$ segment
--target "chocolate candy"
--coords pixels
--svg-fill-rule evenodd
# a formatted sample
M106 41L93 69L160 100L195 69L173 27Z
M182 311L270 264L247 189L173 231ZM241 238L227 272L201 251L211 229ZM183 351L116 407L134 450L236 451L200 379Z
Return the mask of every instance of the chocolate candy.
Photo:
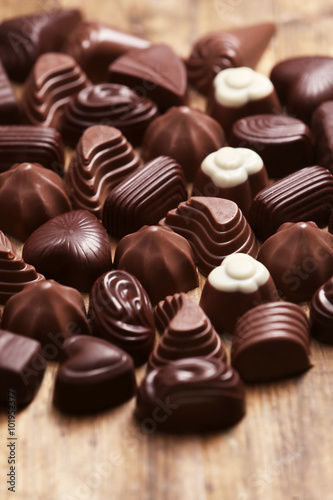
M209 319L201 308L186 295L182 294L181 302L174 316L170 318L161 338L150 356L147 369L150 370L178 359L198 357L213 358L217 358L226 362L227 358L225 349L220 337L212 326ZM171 297L166 297L167 309ZM159 308L163 309L163 304L159 303Z
M106 409L120 404L132 398L136 390L136 385L133 361L129 355L119 348L102 339L85 335L77 335L66 340L64 344L64 361L60 366L56 376L53 402L56 407L65 412L72 413L88 413Z
M247 311L261 303L278 300L278 294L272 279L268 270L263 264L257 261L249 255L239 253L230 255L226 257L220 266L215 268L209 275L203 289L200 301L200 305L208 316L219 334L227 333L231 334L238 318L240 317Z
M111 251L109 239L103 226L95 216L84 210L75 210L57 216L45 223L32 233L23 247L23 258L34 266L48 278L54 279L64 284L78 289L83 292L89 292L96 279L111 268Z
M23 241L27 239L30 234L41 225L48 220L71 209L71 205L65 191L65 185L61 178L54 172L47 169L38 164L23 163L14 165L7 171L0 174L0 229L5 232Z
M41 344L35 340L18 335L8 331L0 330L0 405L8 406L8 401L9 397L15 401L15 406L21 406L30 403L35 396L42 382L46 365Z
M62 176L64 169L64 152L61 137L58 131L52 128L47 128L19 125L10 125L8 126L0 126L0 172L8 170L13 164L26 162L29 163L38 163L47 168L54 171Z
M67 41L64 47L64 51L74 57L80 66L86 73L93 82L102 82L107 80L108 71L108 67L112 61L129 50L137 48L142 49L151 46L149 42L133 35L119 30L104 23L98 22L84 21L77 28L70 33Z
M333 58L324 56L301 56L291 58L280 62L273 67L270 77L275 87L281 101L286 107L288 113L299 118L309 125L313 112L318 105L325 101L333 99Z
M234 123L229 141L230 145L236 147L240 146L252 149L260 155L266 167L268 173L271 178L280 178L302 168L313 164L313 141L311 133L308 127L304 123L297 119L289 116L270 114L259 114L240 119Z
M69 32L78 24L81 19L81 15L79 11L75 9L66 9L48 12L44 11L40 13L6 20L0 25L0 58L10 78L18 81L23 82L35 62L40 55L46 52L56 52L60 50L63 43Z
M188 358L172 362L152 370L145 378L138 390L137 401L135 415L145 433L151 433L156 430L186 433L191 432L203 432L220 430L236 424L245 414L245 391L244 386L237 372L222 361L215 358Z
M268 178L266 170L262 160L260 156L252 150L245 148L237 148L225 147L208 155L203 161L197 173L193 188L193 194L219 197L229 199L234 201L247 217L254 196L262 189L268 185Z
M168 45L160 44L143 49L134 49L121 56L112 63L109 67L109 81L113 83L119 83L135 89L141 97L148 97L157 103L162 112L172 106L179 106L186 104L187 96L187 80L186 69L183 62L175 52Z
M139 168L125 178L106 198L103 211L103 224L112 236L119 238L136 231L144 225L157 224L160 219L166 215L168 211L187 198L187 191L185 179L181 168L175 161L168 157L161 156Z
M218 149L225 144L225 139L224 134L220 126L215 120L198 110L185 106L171 108L163 115L155 120L148 128L144 137L142 152L147 161L161 155L165 155L174 158L182 167L186 178L189 182L193 181L196 173L201 163L208 154Z
M74 94L86 87L89 83L86 76L76 63L72 57L65 54L52 53L50 52L39 57L34 66L25 84L22 99L22 107L26 120L33 125L40 125L52 127L58 127L64 108Z
M109 341L122 348L132 356L137 367L146 362L154 346L155 336L155 329L153 312L149 297L138 280L128 272L120 270L112 270L97 279L90 293L89 302L89 319L94 334Z
M235 327L232 343L231 360L232 365L239 373L244 382L266 382L294 376L302 373L311 367L310 357L310 340L308 319L300 306L285 302L273 302L260 305L246 312L238 321Z
M300 222L296 223L284 223L275 234L265 241L258 254L258 260L267 267L281 296L287 300L294 302L302 302L310 300L317 289L332 275L333 265L333 235L321 229L313 222Z
M257 194L253 201L248 219L257 236L263 240L274 234L281 225L286 222L314 221L321 227L327 225L330 214L333 207L333 177L331 173L324 168L317 166L313 166L302 169L267 187Z
M13 124L21 122L21 117L16 97L12 86L9 80L6 72L2 64L0 58L0 124Z
M333 136L332 132L333 128L333 101L326 101L316 108L312 116L311 127L315 143L315 151L318 164L328 169L333 173Z
M44 280L26 286L21 292L17 293L7 301L4 309L2 321L2 328L39 341L43 346L44 355L48 359L57 359L61 357L64 340L72 335L89 334L89 327L85 312L84 302L80 293L73 288L64 286L52 280Z
M112 127L101 125L97 125L87 129L82 136L71 159L68 172L66 179L70 192L71 199L74 207L85 209L96 215L101 218L104 201L111 189L118 185L123 179L137 168L141 163L140 158L127 141L120 131Z
M160 221L160 225L167 226L187 239L192 247L199 270L202 274L207 275L211 270L220 265L225 257L236 252L247 253L255 257L256 251L256 244L254 235L244 216L236 204L232 201L220 198L206 197L192 197L187 201L180 204L177 209L170 210L165 219Z
M241 27L231 30L208 33L197 40L186 63L188 78L191 84L195 86L198 91L208 96L213 80L219 71L232 67L236 67L247 66L253 68L255 67L268 44L275 31L275 25L272 23L262 23L257 25Z
M244 117L260 113L264 114L271 113L281 113L281 107L272 83L266 76L247 67L241 67L239 68L230 68L220 71L215 78L213 82L213 87L208 100L207 107L207 113L217 120L223 128L227 138L229 138L232 126L236 121Z
M333 278L332 276L328 281L323 284L315 293L311 301L310 308L310 315L311 333L313 337L322 342L333 344Z
M85 88L72 98L65 110L63 118L62 129L62 134L66 143L74 148L85 129L91 126L103 123L119 129L126 137L130 143L136 146L140 145L145 131L148 126L158 115L158 109L155 103L149 99L141 97L133 90L123 85L105 83L93 86Z
M11 296L20 291L29 283L39 281L44 279L43 275L38 274L33 266L26 264L22 258L17 255L9 239L0 230L0 304L5 304L6 302Z
M190 244L181 236L175 233L169 227L145 226L138 231L128 235L121 239L116 249L114 260L114 264L116 268L125 270L133 274L141 283L147 292L152 302L156 303L169 295L182 291L186 292L198 286L198 279L194 263L194 258Z

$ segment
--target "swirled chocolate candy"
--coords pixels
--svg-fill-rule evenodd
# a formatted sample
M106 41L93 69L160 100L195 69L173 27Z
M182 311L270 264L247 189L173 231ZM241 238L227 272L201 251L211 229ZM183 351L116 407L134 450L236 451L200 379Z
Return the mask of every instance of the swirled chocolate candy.
M5 232L23 241L27 239L30 234L41 225L48 220L71 209L71 205L65 190L65 185L61 178L54 172L47 169L38 164L23 163L14 165L7 171L0 174L0 229Z
M201 308L188 297L184 294L182 298L182 302L175 315L171 318L162 335L158 343L150 356L147 369L150 370L168 363L179 359L196 357L217 358L226 362L226 352L221 339L212 325L209 319Z
M162 227L169 226L172 230L186 238L191 245L199 269L202 274L207 275L211 270L220 265L224 258L231 254L238 252L249 254L255 257L256 251L256 244L254 234L242 213L233 201L220 198L206 197L192 197L187 201L180 204L176 209L170 210L165 218L159 222Z
M74 289L60 284L52 280L44 280L38 283L27 285L21 292L17 293L7 301L4 309L2 321L2 328L27 337L33 338L42 344L45 357L52 360L61 358L64 340L72 335L89 334L89 327L85 312L84 302L80 292Z
M0 230L0 304L5 304L10 297L20 291L29 283L44 280L43 276L37 273L35 268L31 265L27 264L22 258L17 255L9 239Z
M302 308L298 305L286 302L272 302L270 303L262 304L246 312L238 321L235 327L232 343L231 358L232 365L239 373L244 382L266 382L294 376L302 373L311 367L310 357L310 345L309 322Z
M147 292L151 300L155 304L169 295L182 291L186 292L198 286L198 279L195 267L193 253L190 245L185 238L175 233L169 227L151 226L145 226L138 231L128 235L121 239L116 249L114 263L116 268L125 270L136 276Z
M282 115L270 114L256 114L252 116L245 117L235 122L233 126L229 142L231 146L249 148L257 152L261 156L270 178L280 178L285 176L300 169L313 164L314 152L312 135L308 126L296 118Z
M281 296L287 300L294 302L302 302L310 300L317 289L333 275L333 235L321 229L313 222L300 222L296 223L284 223L274 235L267 239L261 247L258 254L258 260L267 267Z
M141 144L144 132L148 126L158 115L158 109L155 103L149 99L140 96L133 90L123 85L104 83L99 85L89 86L85 88L72 98L65 110L61 128L63 137L66 143L74 148L85 129L91 126L103 123L118 128L132 145L137 146Z
M326 101L316 108L313 114L311 124L311 129L314 137L316 157L318 164L328 169L333 173L333 133L332 135L333 127L333 100L331 101Z
M314 109L323 102L333 99L333 57L319 56L301 56L287 59L278 63L273 67L270 77L276 89L282 104L285 105L288 113L297 117L309 125Z
M238 67L247 66L253 68L255 67L268 44L275 31L275 25L272 23L262 23L257 25L240 27L232 30L208 33L197 40L186 63L188 78L191 84L195 86L198 91L208 96L213 80L219 71L232 67Z
M64 47L64 51L74 57L80 66L86 73L93 82L102 82L107 80L108 68L111 62L129 50L137 48L141 50L150 46L150 42L100 22L88 21L84 21L74 30L70 34Z
M332 344L333 342L333 276L328 281L323 284L315 293L311 301L310 310L310 314L311 334L319 341Z
M137 168L141 163L140 158L119 130L112 127L101 125L96 125L87 129L82 136L71 159L66 180L70 192L70 196L74 207L85 209L99 217L101 217L104 202L110 190L117 186L123 179Z
M219 359L193 358L188 358L172 362L152 370L145 378L138 390L137 401L135 415L141 427L147 434L156 430L186 433L187 432L206 432L220 430L236 424L245 414L245 391L244 386L237 372Z
M207 113L218 121L222 127L225 133L227 138L229 138L233 124L238 120L247 116L259 114L282 113L281 107L272 82L264 75L255 71L248 67L242 67L238 68L230 68L220 71L215 78L213 82L213 87L208 100L207 107Z
M114 190L111 190L105 201L103 212L103 223L110 235L119 238L136 231L144 225L150 225L157 224L160 219L166 215L168 211L187 198L187 191L185 179L181 168L172 158L161 156L130 173Z
M203 161L198 171L194 182L193 191L196 195L202 195L218 197L232 200L236 203L246 217L247 216L254 196L262 189L268 185L268 176L263 162L260 156L253 151L247 148L239 148L225 147L208 155Z
M89 292L96 279L111 268L111 251L109 239L105 230L97 218L85 210L75 210L57 216L45 223L32 233L23 247L23 258L34 266L48 278L54 279L64 284L78 289L83 292Z
M9 406L9 400L19 406L25 405L31 402L35 396L42 382L46 366L41 344L35 340L21 336L4 330L0 330L0 405Z
M136 391L136 385L134 367L131 357L121 349L105 340L85 335L77 335L66 340L64 344L64 361L60 366L56 376L53 400L54 405L62 411L70 413L88 413L106 409L120 404L132 398Z
M164 300L160 301L154 309L154 315L155 319L156 327L159 331L162 334L167 327L170 322L178 312L186 303L189 298L187 294L183 292L177 293L166 297Z
M44 11L39 13L15 18L3 21L0 27L0 58L10 78L18 81L23 82L35 62L40 55L46 52L56 52L60 50L63 43L69 32L78 24L81 19L81 15L79 11L74 9L66 9L48 12Z
M2 64L0 58L0 124L15 124L21 122L21 116L14 90L9 80L6 72Z
M253 201L250 211L248 219L257 237L264 240L273 234L284 222L291 222L312 221L323 227L327 225L333 206L333 177L331 173L324 168L317 166L312 166L297 171L265 188L257 194Z
M160 117L153 121L145 133L142 152L145 159L150 160L158 156L163 155L169 156L177 161L183 169L186 178L189 182L193 180L198 169L204 158L210 153L222 147L225 143L225 139L224 134L219 124L213 119L201 111L184 106L173 107Z
M257 261L249 255L239 253L230 255L224 259L221 265L212 270L208 277L203 289L200 304L219 334L227 333L232 334L237 320L247 311L261 303L278 300L278 293L268 270L263 264Z
M148 97L157 103L162 112L173 106L179 106L186 104L187 96L187 78L185 65L176 53L168 45L160 44L143 49L134 49L116 59L109 67L109 81L113 83L119 83L135 89L141 97Z
M55 171L61 176L64 170L64 152L61 137L58 131L52 128L18 125L9 125L7 126L0 126L0 172L8 170L13 164L26 162L31 163L38 163L51 170Z
M22 98L22 109L27 121L32 124L53 127L59 127L64 108L74 94L78 92L89 84L86 76L73 58L66 54L54 53L50 52L40 56L36 62L27 80L26 80Z
M154 346L155 336L155 330L153 310L147 293L134 275L122 270L112 270L97 279L90 293L89 302L89 319L94 334L120 347L133 357L136 367L146 362Z

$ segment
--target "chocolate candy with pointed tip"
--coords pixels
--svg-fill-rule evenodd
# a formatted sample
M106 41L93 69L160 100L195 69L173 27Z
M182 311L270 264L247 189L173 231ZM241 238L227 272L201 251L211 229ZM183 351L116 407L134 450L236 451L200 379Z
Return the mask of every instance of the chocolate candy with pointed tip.
M16 97L12 86L9 80L0 58L0 124L17 124L21 122L21 115Z
M320 287L318 289L313 296L310 306L310 313L311 335L322 342L333 344L333 277L332 277Z

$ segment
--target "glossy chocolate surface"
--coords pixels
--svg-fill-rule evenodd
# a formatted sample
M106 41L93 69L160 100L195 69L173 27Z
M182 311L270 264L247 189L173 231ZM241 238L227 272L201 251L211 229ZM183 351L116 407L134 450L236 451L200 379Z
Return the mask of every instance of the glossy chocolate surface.
M314 111L311 122L311 129L314 137L316 157L318 164L328 169L333 173L333 100L331 101L327 101L323 103Z
M9 80L0 58L0 124L17 124L21 122L21 116L14 90Z
M258 252L258 260L267 267L281 296L286 300L294 302L302 302L310 300L315 292L333 273L333 235L321 229L313 222L300 222L296 223L284 223L275 234L265 241Z
M64 361L60 366L56 376L53 402L56 407L65 412L72 413L88 413L106 409L121 404L134 396L136 389L134 366L131 357L121 349L105 340L85 335L77 335L66 340L64 344Z
M31 234L23 248L23 256L26 261L32 264L48 278L56 280L64 284L78 289L83 292L88 292L97 278L111 268L111 251L109 239L105 230L97 218L85 210L75 210L57 216L44 224Z
M38 164L23 163L14 165L7 171L0 174L0 229L4 232L24 241L28 238L31 233L46 221L54 217L71 209L71 205L65 190L65 185L61 178L54 172L45 168Z
M169 295L182 291L186 292L198 286L198 279L195 267L193 253L190 245L185 238L175 233L169 227L151 226L145 226L138 231L128 235L121 239L116 249L114 264L116 268L130 272L138 279L147 292L153 304L155 304Z
M172 158L160 156L130 174L113 190L108 195L105 202L103 212L103 224L111 236L119 238L138 230L144 225L150 225L157 224L159 220L167 214L170 209L187 199L187 187L182 169Z
M140 158L119 130L105 125L96 125L87 129L83 134L71 159L66 180L74 208L80 208L85 209L99 217L101 217L104 202L109 192L120 183L123 179L137 168L141 163Z
M169 211L166 217L159 222L162 227L167 226L188 240L192 247L199 270L202 274L207 275L211 270L220 265L225 257L236 252L246 253L256 256L256 244L254 234L242 213L234 202L226 199L209 197L193 197L182 203L175 209Z
M201 111L185 106L173 107L160 117L155 120L148 128L144 137L142 153L145 160L150 160L158 156L163 155L169 156L177 161L183 169L186 178L189 182L193 181L196 173L201 163L208 154L222 147L225 143L225 137L220 125L213 119Z
M142 97L148 97L157 103L162 112L173 106L179 106L186 104L187 96L187 80L186 69L180 57L167 45L163 44L159 44L143 49L134 49L121 56L112 63L109 68L109 81L113 83L119 83L135 89Z
M322 342L333 344L333 276L314 293L310 306L310 313L311 335Z
M179 360L157 368L153 370L146 376L138 390L137 401L135 415L143 431L151 433L157 429L161 431L186 433L191 432L206 432L220 430L236 424L245 414L245 391L244 386L237 372L219 359L188 358Z
M297 375L302 373L311 367L310 356L310 346L309 322L302 308L298 305L286 302L273 302L259 305L245 313L238 321L235 328L232 342L231 359L232 366L238 371L243 381L248 382L267 382Z
M122 270L112 270L97 279L90 293L89 302L89 320L94 334L120 347L133 357L136 367L146 362L154 346L155 336L155 328L153 310L147 293L134 275Z

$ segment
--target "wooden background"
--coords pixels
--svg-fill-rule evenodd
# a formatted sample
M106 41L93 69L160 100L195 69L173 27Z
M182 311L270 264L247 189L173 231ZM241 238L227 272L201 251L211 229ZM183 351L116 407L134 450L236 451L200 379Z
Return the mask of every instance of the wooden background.
M6 475L8 471L6 442L7 434L6 413L0 413L0 498L23 500L301 500L333 500L333 348L312 342L313 369L300 378L280 383L248 387L247 395L247 417L231 431L211 436L175 437L144 433L136 425L132 417L134 400L114 410L90 418L68 418L55 411L51 403L56 366L49 366L42 387L33 403L17 416L18 458L17 493L7 493ZM81 6L87 18L99 19L148 38L153 41L170 43L181 55L186 55L192 42L200 35L210 30L222 29L274 19L279 30L257 69L267 74L275 61L288 56L303 54L333 54L333 3L329 0L306 1L302 0L123 0L114 1L81 0ZM77 2L70 0L61 2L34 0L1 0L0 18L63 6L75 6ZM202 106L203 102L193 92L192 103ZM144 373L142 369L138 371L138 381ZM198 290L192 294L198 298Z

